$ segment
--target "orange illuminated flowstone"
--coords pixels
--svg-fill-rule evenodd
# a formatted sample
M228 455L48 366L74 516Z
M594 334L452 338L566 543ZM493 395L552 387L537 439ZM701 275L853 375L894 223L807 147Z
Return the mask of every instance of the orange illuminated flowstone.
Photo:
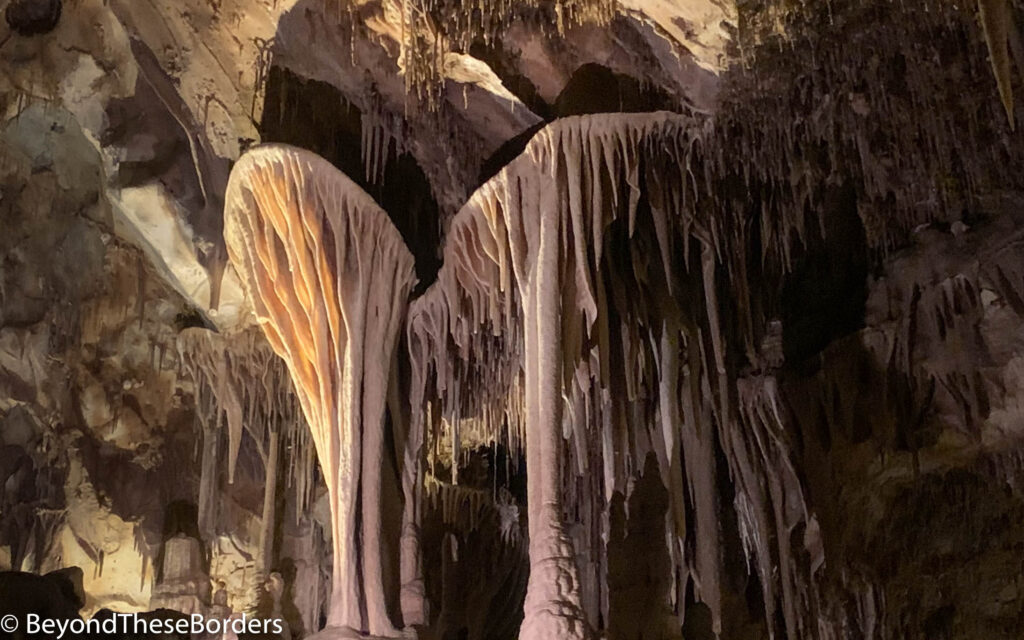
M321 157L287 146L269 145L256 148L242 157L234 168L226 194L225 232L230 258L245 283L259 323L272 347L287 363L312 434L329 492L334 550L333 583L328 625L384 636L398 635L387 614L381 550L381 468L384 450L385 406L392 359L414 277L413 258L384 211L363 191Z

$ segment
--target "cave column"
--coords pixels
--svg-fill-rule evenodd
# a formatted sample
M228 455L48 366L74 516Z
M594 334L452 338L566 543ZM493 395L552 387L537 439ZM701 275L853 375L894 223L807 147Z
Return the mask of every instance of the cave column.
M524 326L526 377L525 402L527 408L526 435L530 571L525 602L525 615L519 636L520 640L573 640L590 637L580 601L580 585L573 546L563 524L562 485L562 383L563 375L561 256L560 218L553 192L543 194L536 253L524 297Z
M331 507L331 521L333 546L332 587L327 616L327 626L332 627L362 628L360 576L358 571L356 517L356 497L358 489L358 476L353 470L358 464L358 458L353 463L346 454L345 459L347 473L343 472L340 461L332 464L321 457L321 466L327 479L329 503ZM345 445L330 443L338 449ZM337 460L341 457L335 452L332 458Z
M682 425L679 396L680 390L680 330L675 322L665 319L662 323L662 329L659 344L659 407L665 459L661 478L669 491L670 503L668 528L673 560L675 564L673 574L678 575L677 569L686 570L685 560L686 516L683 460L679 433ZM681 620L685 607L685 584L680 584L680 579L676 576L670 583L669 601L675 608Z
M249 151L234 167L226 195L225 234L231 259L242 276L259 322L273 350L286 361L312 435L329 494L334 548L332 593L327 625L378 636L399 636L387 613L382 542L381 486L384 457L385 402L393 353L409 292L414 282L413 259L387 216L368 195L323 159L299 149L269 144Z

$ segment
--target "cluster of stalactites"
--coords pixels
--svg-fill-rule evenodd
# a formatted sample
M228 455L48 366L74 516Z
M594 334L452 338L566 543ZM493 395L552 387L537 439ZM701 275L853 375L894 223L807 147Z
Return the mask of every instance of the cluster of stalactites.
M442 295L428 294L411 303L408 325L409 341L413 355L413 372L414 405L433 399L440 410L434 424L428 426L433 436L428 456L432 466L439 461L451 467L453 483L457 481L459 451L499 442L506 444L514 456L521 452L525 436L522 373L520 369L521 332L517 318L507 318L508 335L496 335L489 329L476 329L464 318L449 318L449 308ZM447 358L444 350L450 346L458 350ZM445 336L460 336L449 343ZM472 381L472 386L464 386L464 381Z
M1015 130L1015 120L1012 81L1012 67L1015 63L1019 72L1024 79L1024 45L1022 45L1020 28L1016 22L1014 9L1011 0L977 0L976 4L965 3L962 8L967 11L977 10L978 19L989 54L991 68L997 84L999 93L1011 130ZM808 3L804 0L800 2L771 1L759 3L753 11L749 11L743 26L743 36L749 46L774 36L786 36L790 29L790 18L794 13L806 11ZM830 19L833 10L829 5Z
M468 52L475 42L493 45L507 29L527 11L547 9L554 13L554 22L558 35L563 35L571 26L589 23L607 24L614 18L618 11L617 0L493 0L401 0L402 24L401 62L405 76L407 92L432 109L438 108L445 77L444 68L446 54L452 51Z
M231 334L223 334L200 328L189 328L180 333L177 341L182 369L193 382L198 419L203 429L216 433L225 425L229 431L228 478L233 481L243 433L251 434L258 451L265 457L269 439L277 433L285 439L285 450L292 452L288 459L288 482L295 490L300 513L312 496L314 466L313 449L301 410L286 366L273 352L257 330L251 329Z
M360 119L361 129L361 155L364 167L364 179L369 184L379 184L383 182L388 161L394 148L394 154L398 155L405 151L405 120L399 115L388 111L384 106L381 97L376 92L370 92L367 98L367 107L363 112Z
M594 339L602 277L596 265L601 261L604 227L620 214L633 227L642 187L652 186L647 195L659 228L666 231L660 239L670 254L666 212L682 210L685 200L694 198L690 153L705 129L680 115L657 114L649 116L601 116L565 119L542 131L519 158L479 189L452 222L445 252L445 266L439 273L437 283L410 306L409 335L415 367L428 366L432 375L421 376L419 383L434 386L428 397L443 398L443 413L454 430L462 424L478 433L471 441L487 440L486 434L517 449L523 438L522 386L523 330L520 312L526 257L521 241L532 207L539 207L539 194L547 188L561 188L559 207L571 213L573 245L565 248L577 254L573 305L584 312L574 352L566 357L569 362L581 361L584 340ZM710 243L718 236L715 229L690 218L677 223L696 232L698 225ZM641 167L641 158L664 143L663 165ZM552 178L560 170L572 176L566 185ZM566 369L566 380L577 374ZM631 379L630 388L641 386Z
M788 451L780 428L764 410L731 407L725 340L718 316L718 288L726 282L743 314L747 276L732 256L745 253L726 230L730 224L697 198L709 185L702 148L710 126L679 115L662 113L638 115L608 114L560 120L537 134L521 155L476 192L452 222L437 283L411 306L408 328L414 371L414 407L428 400L445 417L427 428L434 441L451 438L451 450L463 440L489 439L514 445L522 439L524 350L522 304L529 281L537 228L544 216L558 216L561 315L562 393L566 408L561 429L568 446L563 505L566 513L581 520L593 544L577 552L597 558L605 524L600 516L616 492L626 493L650 453L656 456L671 497L670 523L678 544L672 547L677 579L675 602L680 614L687 580L693 579L698 597L709 605L719 627L721 566L713 447L716 440L724 442L731 472L742 480L736 506L744 508L744 535L763 581L769 615L778 602L798 621L815 594L809 587L796 591L797 565L784 563L784 578L764 569L789 557L771 545L775 533L808 516L786 512L786 496L776 492L763 496L763 484L791 489L792 478L777 471ZM643 242L622 265L622 254L603 256L613 224L632 242ZM695 544L685 543L688 516L697 519ZM596 569L581 580L601 584L600 569ZM601 478L596 492L582 486L588 478Z
M425 496L433 509L441 514L442 520L445 524L459 531L468 532L475 531L480 524L488 508L492 508L495 500L491 493L480 489L475 489L440 481L428 474L424 479L425 489Z
M975 205L973 197L993 184L1020 185L1020 176L1013 170L1024 158L1008 124L1013 125L1008 44L1021 36L1007 0L980 0L983 30L978 28L975 3L953 3L942 0L869 0L841 5L808 1L773 0L749 4L741 14L739 45L745 65L731 73L723 84L715 165L717 174L737 173L745 188L720 192L738 210L755 203L765 231L760 238L766 247L791 237L804 237L831 186L847 184L856 187L857 207L871 247L885 250L902 243L913 228L936 220L948 223ZM990 69L994 68L1006 115L993 91ZM1024 74L1024 58L1016 61Z
M468 53L472 45L480 43L490 47L499 42L502 35L518 20L533 20L543 32L554 30L547 35L562 36L573 27L586 24L607 25L619 14L618 0L393 0L385 9L400 21L399 60L408 96L432 111L439 111L445 83L445 61L448 53L455 52ZM360 19L357 8L366 0L323 0L323 14L330 19L355 26ZM356 49L352 38L352 57Z
M505 365L521 365L523 332L520 310L528 254L522 240L541 205L541 192L557 189L556 209L540 215L565 215L567 282L571 285L573 307L582 311L581 330L566 361L580 361L584 339L594 339L602 286L600 268L606 226L619 218L633 230L642 193L650 205L666 270L670 270L677 243L669 227L699 238L718 250L720 222L711 218L699 219L695 214L696 185L705 181L691 161L707 129L684 116L663 113L627 116L612 114L562 120L542 130L530 143L524 153L474 194L451 223L438 282L410 307L410 332L431 345L438 393L451 400L457 381L473 384L474 399L493 392L503 397L517 375ZM480 406L464 406L468 399L451 409L477 411ZM681 243L684 255L690 245ZM567 369L567 380L575 373Z

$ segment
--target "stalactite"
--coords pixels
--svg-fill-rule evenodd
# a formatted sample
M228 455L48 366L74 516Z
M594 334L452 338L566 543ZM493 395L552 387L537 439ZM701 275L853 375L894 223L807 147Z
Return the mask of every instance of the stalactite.
M696 576L695 594L711 608L714 627L720 632L721 616L720 586L721 558L718 519L719 500L715 477L716 465L714 452L713 407L708 401L711 395L699 336L692 336L687 349L688 363L684 370L681 392L684 418L681 429L681 435L686 477L690 499L694 506L696 538L694 546L695 554L691 569Z
M364 178L368 184L382 183L393 145L396 155L404 152L404 121L399 115L391 113L384 107L381 96L372 88L365 102L367 107L360 117L361 131L361 154L364 167Z
M260 324L271 346L286 362L311 431L330 497L334 550L333 585L328 624L381 635L398 635L387 614L381 548L381 468L384 452L385 404L393 354L408 295L414 282L412 257L385 213L365 193L323 159L311 153L284 146L268 145L249 151L233 169L226 196L225 229L231 261L240 272Z
M1000 96L1012 131L1015 127L1013 91L1011 81L1011 62L1008 44L1011 37L1011 30L1016 31L1017 27L1014 23L1009 0L978 0L979 21L982 26L989 51L991 65L997 82Z
M903 243L913 228L934 221L952 223L963 210L976 208L975 197L987 183L1021 186L1019 173L1008 169L1020 164L1024 147L1009 130L992 78L983 29L978 28L975 3L952 3L941 0L868 0L843 6L842 20L833 19L830 3L774 1L745 5L740 12L741 33L738 41L749 69L732 74L724 83L716 127L718 131L713 175L736 175L746 189L718 189L717 197L761 220L763 246L803 238L822 204L823 186L838 181L856 186L858 210L873 249L886 250ZM1018 31L1004 14L1005 0L984 0L993 15L1007 18L991 35L999 47L993 58L1009 74L1009 59L1004 56L1008 33L1016 37ZM793 256L782 255L787 265Z

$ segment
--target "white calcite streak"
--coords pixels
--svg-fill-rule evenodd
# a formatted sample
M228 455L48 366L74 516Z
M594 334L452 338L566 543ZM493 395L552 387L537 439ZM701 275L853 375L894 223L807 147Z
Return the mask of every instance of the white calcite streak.
M286 361L312 433L330 497L334 552L333 585L327 625L382 636L398 635L386 609L381 532L381 469L384 452L385 404L389 386L390 366L414 277L413 258L384 211L362 190L322 158L306 151L269 144L246 153L234 167L226 194L225 233L231 261L244 280L259 323L276 353Z

